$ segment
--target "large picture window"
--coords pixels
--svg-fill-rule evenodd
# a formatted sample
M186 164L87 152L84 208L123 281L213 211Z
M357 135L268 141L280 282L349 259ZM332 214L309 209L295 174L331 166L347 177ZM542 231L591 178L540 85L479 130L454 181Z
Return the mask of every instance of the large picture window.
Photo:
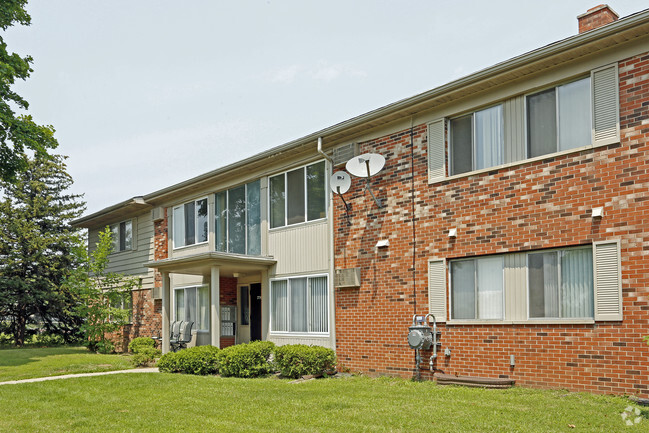
M326 198L325 189L326 185L325 172L325 162L321 161L310 165L270 177L269 182L270 227L275 228L326 218Z
M545 252L531 253L527 255L529 301L529 318L593 318L593 265L592 248L587 248L576 248Z
M451 162L450 172L452 175L495 166L503 164L504 143L503 128L503 110L502 105L498 105L450 120L450 140Z
M204 198L173 207L173 243L175 248L206 242L208 239L208 209L207 198Z
M562 85L528 96L526 101L527 109L527 157L534 157L584 146L590 145L592 140L591 135L592 124L591 103L591 81L589 77Z
M205 331L209 330L209 290L207 286L196 286L192 287L175 288L174 292L174 306L175 320L180 321L194 321L194 329L201 331Z
M451 277L451 302L453 319L484 319L499 320L503 319L503 278L504 262L502 256L456 260L450 261Z
M261 217L260 194L260 180L226 190L215 194L215 222L216 250L224 252L253 255L261 255Z
M271 332L304 333L328 333L328 284L326 275L309 277L291 278L271 281Z
M112 253L133 250L133 239L132 220L128 220L116 224L110 225L110 227L112 238Z

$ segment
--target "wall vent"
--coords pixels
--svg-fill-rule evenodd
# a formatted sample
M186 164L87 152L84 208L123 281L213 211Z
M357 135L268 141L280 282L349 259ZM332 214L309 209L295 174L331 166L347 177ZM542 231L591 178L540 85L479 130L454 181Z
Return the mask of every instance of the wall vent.
M361 275L360 269L358 266L357 268L339 269L335 269L335 287L340 288L351 288L360 287Z
M156 207L151 210L151 218L153 222L158 222L164 219L164 209L161 207Z
M152 290L152 298L155 300L162 299L162 288L160 287L153 287Z
M334 148L332 157L334 166L344 164L353 157L358 155L358 147L357 143L353 142Z

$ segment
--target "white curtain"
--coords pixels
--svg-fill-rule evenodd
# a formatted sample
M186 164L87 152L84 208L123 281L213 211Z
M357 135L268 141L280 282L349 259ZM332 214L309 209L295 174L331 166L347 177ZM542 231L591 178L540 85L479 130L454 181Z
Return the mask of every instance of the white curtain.
M173 209L173 244L175 248L180 247L185 245L185 229L184 206L178 206Z
M178 289L174 291L175 295L175 321L185 320L185 312L184 293L184 289Z
M327 277L317 277L309 279L310 291L309 311L310 315L309 319L310 325L310 332L328 332L328 296Z
M196 326L197 318L197 313L196 309L197 303L196 287L185 288L185 321L194 321Z
M561 301L562 317L579 318L593 317L593 269L592 250L589 248L585 249L576 249L563 251L561 257Z
M287 306L288 294L288 282L285 280L271 281L271 331L288 331L288 310Z
M477 291L478 319L503 319L503 257L496 257L484 258L476 260L477 266L477 283L478 289Z
M306 278L295 278L289 280L290 286L290 332L307 332L308 328L307 327L307 282Z
M198 320L197 329L204 330L209 330L209 313L210 309L209 300L209 291L207 286L203 286L198 288Z
M475 113L475 133L475 169L481 169L501 165L503 161L504 138L503 137L503 109L501 104Z
M580 80L566 84L558 87L558 99L559 141L558 150L565 150L590 145L591 141L592 118L591 113L591 93L590 78Z

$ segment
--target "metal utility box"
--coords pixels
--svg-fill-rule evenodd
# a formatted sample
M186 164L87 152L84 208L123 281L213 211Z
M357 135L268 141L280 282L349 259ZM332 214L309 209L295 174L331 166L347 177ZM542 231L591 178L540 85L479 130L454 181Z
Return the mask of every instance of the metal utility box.
M220 305L221 321L221 337L232 337L236 335L236 325L237 311L236 306L230 305Z
M361 283L361 272L359 267L355 268L341 269L335 269L335 279L334 283L335 287L340 288L353 288L360 287Z

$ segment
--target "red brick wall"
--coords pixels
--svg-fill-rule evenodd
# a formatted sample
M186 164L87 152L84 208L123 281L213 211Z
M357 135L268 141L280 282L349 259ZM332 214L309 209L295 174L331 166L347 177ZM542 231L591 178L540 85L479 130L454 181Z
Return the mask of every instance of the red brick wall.
M621 239L624 322L598 322L593 325L441 325L442 351L449 347L453 354L447 358L440 354L437 367L450 374L514 378L518 384L606 393L649 394L649 348L640 338L649 333L649 219L649 144L649 54L620 62L621 143L430 185L426 173L426 126L413 127L414 157L411 161L410 129L360 144L360 152L378 152L387 158L385 170L372 180L373 191L388 204L379 210L369 195L362 192L362 183L356 179L346 198L351 205L352 226L347 226L342 201L335 199L335 268L361 267L363 285L358 289L335 289L337 352L342 366L372 374L413 375L414 351L408 348L406 337L413 313L427 313L427 260L431 258L452 258L583 244L612 239ZM604 218L591 219L591 208L604 205ZM411 171L414 167L415 184L414 226L411 193ZM390 247L378 251L375 246L379 239L389 239ZM448 229L457 228L457 238L448 238ZM517 358L515 367L508 366L511 353Z
M607 5L599 5L588 10L586 14L581 15L578 17L579 33L581 33L598 28L615 21L618 19L618 15L611 10Z

